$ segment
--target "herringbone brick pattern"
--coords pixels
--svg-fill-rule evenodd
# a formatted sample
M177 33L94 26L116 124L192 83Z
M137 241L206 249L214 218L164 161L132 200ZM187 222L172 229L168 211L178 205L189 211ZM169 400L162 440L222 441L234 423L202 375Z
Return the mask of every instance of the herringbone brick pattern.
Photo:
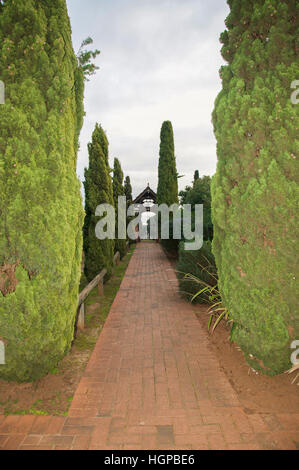
M210 350L208 338L203 332L194 312L195 307L179 298L175 273L159 245L155 243L142 243L137 246L101 334L74 397L68 416L64 418L48 416L0 416L0 448L9 449L217 449L295 449L299 441L299 414L246 414L225 375L221 370L217 359Z

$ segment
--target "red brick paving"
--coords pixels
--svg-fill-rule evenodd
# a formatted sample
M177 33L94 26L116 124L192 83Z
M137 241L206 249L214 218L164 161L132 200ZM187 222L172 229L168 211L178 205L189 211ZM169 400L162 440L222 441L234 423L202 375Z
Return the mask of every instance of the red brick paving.
M37 416L0 416L0 448L5 449L212 449L297 449L299 441L299 414L245 414L234 390L221 370L217 359L210 350L207 336L203 332L194 312L196 308L178 297L175 273L159 245L155 243L142 243L137 246L101 334L77 389L67 417Z

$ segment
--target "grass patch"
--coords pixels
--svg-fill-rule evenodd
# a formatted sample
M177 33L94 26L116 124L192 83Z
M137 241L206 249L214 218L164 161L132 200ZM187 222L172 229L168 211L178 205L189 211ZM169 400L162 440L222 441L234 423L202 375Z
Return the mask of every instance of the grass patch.
M97 337L91 336L88 333L88 331L84 332L80 332L77 337L75 341L74 345L78 350L82 351L92 349L96 343L97 339Z
M85 324L87 329L102 328L107 317L114 299L118 291L136 245L131 245L130 249L127 255L121 260L120 264L114 267L113 275L111 277L104 285L104 295L99 297L97 288L96 286L85 301ZM82 332L75 341L75 346L77 339L81 342ZM92 306L96 308L87 308Z
M5 416L12 415L25 415L29 414L34 415L46 415L51 414L46 410L42 409L42 400L37 400L32 404L30 408L26 409L21 408L17 405L18 400L12 400L9 398L5 404L4 410L3 413Z
M104 296L98 296L98 288L96 287L91 291L84 303L85 305L85 330L78 332L73 344L75 348L81 351L92 351L97 341L99 335L104 325L114 299L118 291L132 255L136 245L130 246L130 248L126 256L121 260L119 264L114 267L113 274L109 280L104 285ZM80 284L80 291L89 283L83 273Z

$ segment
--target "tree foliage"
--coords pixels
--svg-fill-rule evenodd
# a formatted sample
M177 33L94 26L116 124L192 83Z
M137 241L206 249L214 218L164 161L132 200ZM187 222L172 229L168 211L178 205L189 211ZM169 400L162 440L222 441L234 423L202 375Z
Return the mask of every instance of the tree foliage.
M126 204L127 210L133 202L132 192L132 188L129 176L126 176L124 184L124 193L126 197ZM126 224L127 228L130 221L135 217L131 216L128 216L127 214L126 219Z
M178 204L178 175L176 165L173 130L172 125L170 121L164 121L161 128L160 139L160 147L159 158L158 175L157 202L158 205L163 204L170 206L173 204ZM167 251L176 253L178 249L179 240L173 239L173 219L172 214L170 214L169 221L169 232L170 236L168 240L164 239L160 239L163 246ZM158 226L160 231L161 220L159 216Z
M229 0L230 13L226 20L227 30L221 35L222 55L229 64L221 68L222 90L217 98L213 115L214 130L217 139L218 159L217 171L212 183L212 211L214 227L213 249L219 273L221 294L235 324L234 335L235 341L241 346L250 364L255 368L272 375L286 370L290 365L290 345L292 340L298 336L298 315L296 311L295 279L297 275L296 248L298 194L296 157L298 150L299 107L292 104L290 98L292 81L299 78L298 45L298 2L294 0L283 1L269 0Z
M126 197L127 203L128 208L132 203L133 200L132 195L132 188L129 176L126 176L124 184L124 193Z
M101 240L96 237L95 228L99 218L94 214L98 205L107 203L113 206L114 204L113 196L112 181L108 164L108 141L105 132L99 124L96 124L92 136L92 142L88 144L89 162L89 167L85 171L85 179L84 183L85 195L85 217L83 230L84 240L83 249L84 247L85 261L84 272L90 282L102 269L107 268L107 279L111 276L113 264L114 246L114 241L109 239Z
M113 194L114 202L116 210L116 224L115 231L116 235L115 242L115 252L119 251L121 258L126 254L126 239L117 238L119 237L118 228L118 196L124 196L125 192L123 184L124 176L119 159L115 158L114 160L113 177Z
M213 227L211 217L211 177L207 176L199 177L195 171L194 180L192 186L186 186L184 190L180 191L180 200L181 204L191 204L192 208L194 208L196 204L203 204L203 236L204 240L212 240L213 236ZM194 220L192 220L192 225L194 228ZM194 209L192 212L192 217L194 214Z
M82 41L80 48L77 54L78 64L79 62L79 67L83 74L85 80L89 81L89 77L95 74L99 67L94 64L93 61L100 53L100 51L96 49L94 50L86 50L85 47L93 43L91 36Z
M157 204L165 203L169 206L174 203L178 203L178 175L176 167L173 130L172 125L170 121L165 121L162 125L160 136L160 149L159 156L158 177L157 200Z
M17 381L34 381L52 369L69 349L73 338L75 317L77 305L82 243L83 210L80 192L80 183L76 175L76 164L79 134L83 116L83 78L78 71L78 63L72 47L70 25L65 0L56 0L40 2L29 0L22 2L13 0L1 2L0 27L0 61L1 77L6 87L6 104L0 106L0 216L0 336L5 345L6 364L0 367L1 378Z

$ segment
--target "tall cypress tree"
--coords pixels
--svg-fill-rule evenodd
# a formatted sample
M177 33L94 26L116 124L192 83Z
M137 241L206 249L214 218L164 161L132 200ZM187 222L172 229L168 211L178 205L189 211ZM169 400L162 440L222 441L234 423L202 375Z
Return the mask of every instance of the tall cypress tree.
M159 156L158 177L157 200L157 205L164 204L170 206L175 203L178 203L178 175L176 166L173 129L170 121L164 121L162 125L160 136L160 149ZM172 214L170 214L169 221L169 240L163 239L160 241L165 249L170 252L177 252L178 248L179 240L172 239L173 235L173 219ZM161 224L160 213L159 216L158 221L159 231L159 235L161 230Z
M199 179L199 171L197 170L195 170L194 175L193 185L195 182L195 181Z
M233 338L242 348L248 361L253 367L271 375L282 372L290 366L290 343L299 335L298 316L296 312L295 280L298 276L296 262L296 233L298 196L296 181L297 167L295 157L298 153L299 107L291 103L291 82L299 77L298 46L298 2L294 0L283 1L269 0L229 0L230 13L226 20L227 30L221 35L222 55L229 64L221 68L223 88L217 98L213 115L214 129L217 140L218 158L217 171L212 183L212 212L214 227L213 249L219 273L221 294L234 322Z
M88 144L89 162L89 168L85 170L85 179L84 183L85 193L85 212L86 214L83 227L85 263L84 270L86 276L89 281L93 279L102 269L107 268L107 279L111 276L113 264L114 246L114 241L109 239L100 240L96 237L95 230L98 218L95 214L96 207L101 204L108 203L114 205L113 197L112 182L108 165L108 141L105 132L97 123L92 135L92 142Z
M127 205L128 208L132 203L133 200L132 195L132 188L129 176L126 176L124 184L124 193L126 197Z
M121 258L126 254L126 239L119 239L118 236L118 196L124 196L125 194L123 185L123 181L124 177L120 162L117 158L114 159L113 178L113 195L116 213L116 225L115 232L116 236L115 243L115 252L119 251Z
M1 2L0 21L0 64L1 76L6 88L6 104L0 106L0 216L0 336L5 344L6 364L0 367L0 376L8 380L23 381L35 380L48 372L69 349L73 338L80 272L83 214L79 180L76 175L76 155L83 114L82 102L84 73L78 69L78 62L72 48L71 31L65 0L54 0L40 2L11 0Z
M157 204L166 203L164 204L170 205L174 203L178 203L178 183L177 179L178 175L177 173L175 156L173 130L172 125L170 121L165 121L162 125L160 136L160 147L159 158L158 177L157 200Z
M124 193L126 197L126 205L127 211L133 201L132 192L132 188L129 176L126 176L124 184ZM128 216L127 214L126 219L126 224L127 228L130 221L135 217L131 216Z

